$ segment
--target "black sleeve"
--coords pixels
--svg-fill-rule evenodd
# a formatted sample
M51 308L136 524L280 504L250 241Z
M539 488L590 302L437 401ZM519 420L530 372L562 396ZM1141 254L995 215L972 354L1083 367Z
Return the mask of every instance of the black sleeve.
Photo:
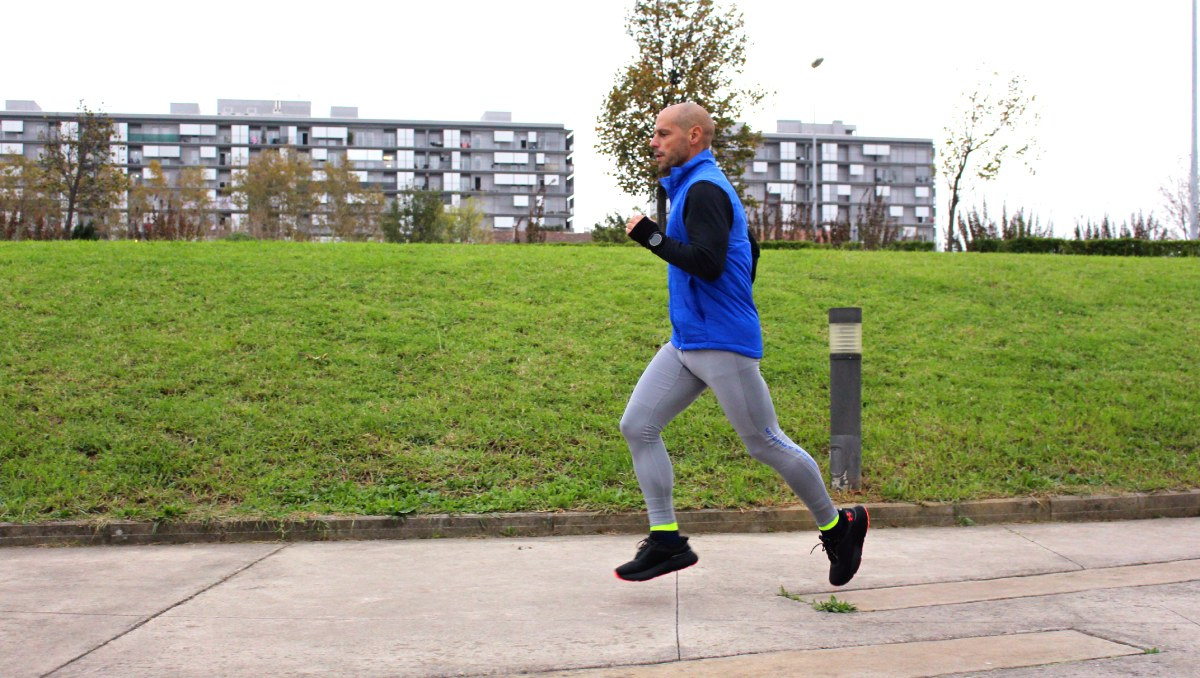
M728 251L729 234L733 223L733 206L725 191L713 183L704 181L695 183L689 190L683 206L683 220L687 232L689 244L665 236L659 245L651 248L648 243L651 236L660 230L654 222L645 217L630 233L630 237L649 249L665 261L707 281L715 281L723 273Z
M752 283L756 280L757 265L760 255L761 249L752 231L748 230L748 238L750 243L752 258L751 281Z

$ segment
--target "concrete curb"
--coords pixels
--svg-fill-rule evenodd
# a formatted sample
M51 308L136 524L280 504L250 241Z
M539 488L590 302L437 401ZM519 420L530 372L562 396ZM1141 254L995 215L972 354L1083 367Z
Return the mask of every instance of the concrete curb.
M643 513L563 512L559 513L505 513L387 517L329 517L300 520L228 520L207 522L65 521L24 524L0 522L0 546L128 545L274 541L314 541L485 537L531 537L600 534L643 534L647 528ZM1200 489L1186 491L1145 494L998 499L953 503L867 503L874 527L916 527L1016 523L1125 520L1200 516ZM748 533L805 531L813 529L807 509L795 507L774 509L678 511L679 521L688 533Z

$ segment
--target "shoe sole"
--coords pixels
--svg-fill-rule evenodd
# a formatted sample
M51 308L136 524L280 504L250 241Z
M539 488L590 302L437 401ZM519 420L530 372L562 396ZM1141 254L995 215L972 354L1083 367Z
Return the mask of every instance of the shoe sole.
M865 537L870 528L870 517L869 512L866 507L861 507L866 518L865 527L863 531L863 538L864 546L863 550L865 551ZM860 551L858 563L854 569L854 573L855 575L861 565L862 557L862 552Z
M652 568L623 576L619 573L614 572L615 576L622 581L637 582L647 581L654 578L690 567L698 562L698 557L695 552L690 550L682 554L679 554Z

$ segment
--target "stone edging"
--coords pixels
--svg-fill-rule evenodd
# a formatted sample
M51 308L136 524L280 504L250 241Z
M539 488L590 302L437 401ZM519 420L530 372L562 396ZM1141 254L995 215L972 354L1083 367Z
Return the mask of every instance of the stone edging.
M647 526L643 513L563 512L559 513L505 513L407 516L399 517L333 517L298 520L233 520L208 522L64 521L26 524L0 523L0 546L127 545L269 541L310 541L482 537L529 537L601 534L643 534ZM1118 520L1200 516L1200 489L1179 492L1100 496L998 499L955 503L867 503L874 527L916 527L984 524ZM678 517L688 533L751 533L812 530L811 518L806 508L794 507L774 509L678 511Z

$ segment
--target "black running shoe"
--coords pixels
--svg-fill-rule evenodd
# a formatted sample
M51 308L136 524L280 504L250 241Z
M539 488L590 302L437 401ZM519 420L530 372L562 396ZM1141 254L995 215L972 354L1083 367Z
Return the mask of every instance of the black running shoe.
M862 505L840 510L839 519L846 522L846 529L839 530L840 536L834 537L823 531L820 535L821 544L831 562L829 577L830 585L841 586L849 582L858 571L861 561L865 537L869 527L869 516L867 511Z
M679 537L679 544L667 545L659 542L651 536L639 543L637 554L634 559L616 568L615 573L618 578L627 581L645 581L668 573L686 568L698 562L698 556L687 544L687 537Z

